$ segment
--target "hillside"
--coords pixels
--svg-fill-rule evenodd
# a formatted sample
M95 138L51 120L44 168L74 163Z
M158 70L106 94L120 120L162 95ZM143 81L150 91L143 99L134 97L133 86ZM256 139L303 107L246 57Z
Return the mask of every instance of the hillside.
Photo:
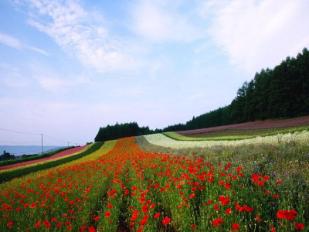
M306 48L294 58L288 57L278 65L272 69L264 69L255 74L254 78L249 82L245 82L242 87L238 90L236 96L229 105L195 117L185 123L173 125L164 128L164 131L177 131L197 129L245 122L268 119L288 118L309 115L309 52Z
M309 126L309 116L302 116L304 117L299 117L287 119L275 120L261 120L250 122L234 124L232 124L221 126L205 128L190 130L178 131L179 134L190 136L200 136L215 133L234 133L255 130L259 130L279 128L287 128L305 126Z

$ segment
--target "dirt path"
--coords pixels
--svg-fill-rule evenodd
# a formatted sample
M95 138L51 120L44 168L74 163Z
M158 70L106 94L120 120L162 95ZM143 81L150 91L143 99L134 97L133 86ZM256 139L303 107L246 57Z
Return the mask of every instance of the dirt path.
M49 157L47 157L39 159L26 161L18 163L12 164L7 165L3 166L0 167L0 170L5 170L18 167L25 166L32 164L39 163L49 160L53 160L62 157L69 156L75 153L80 151L85 148L86 144L85 146L82 146L69 149L59 152Z
M300 117L288 119L276 120L267 120L250 122L235 124L213 127L199 129L182 131L178 131L178 133L185 135L195 135L206 134L214 132L219 132L233 130L241 130L260 129L281 128L295 127L300 126L309 126L309 116L303 116L305 117Z

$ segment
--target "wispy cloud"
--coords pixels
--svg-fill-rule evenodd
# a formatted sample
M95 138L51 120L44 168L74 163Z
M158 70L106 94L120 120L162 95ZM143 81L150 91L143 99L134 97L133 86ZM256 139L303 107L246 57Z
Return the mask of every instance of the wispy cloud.
M195 40L201 38L203 29L199 27L194 23L192 15L191 16L188 10L184 15L181 11L181 7L183 7L183 3L180 1L144 0L137 0L133 5L131 14L132 16L132 29L137 35L141 36L150 41L155 42L167 42L171 41L175 42L190 42Z
M46 51L42 49L37 47L31 46L27 45L29 46L26 46L26 48L33 51L45 56L49 56L49 53Z
M20 41L14 37L7 34L1 33L0 31L0 43L7 46L17 49L21 49L23 47Z
M265 0L261 1L247 0L235 0L231 1L210 1L206 3L201 3L200 9L201 15L211 21L211 25L208 32L219 48L226 52L232 63L251 74L265 67L271 67L277 64L288 55L294 56L296 53L301 51L303 47L309 46L309 27L306 27L304 23L309 21L309 13L308 15L309 3L307 0L289 0L283 2L279 0Z
M29 4L28 10L29 16L28 24L47 34L62 48L69 54L77 57L81 63L100 72L107 72L117 70L124 70L133 69L137 64L136 60L131 55L127 43L123 40L111 35L105 23L105 19L100 13L87 11L78 2L73 0L69 1L63 1L57 0L53 1L45 0L24 0L25 5Z
M49 54L49 53L42 49L31 45L28 45L22 42L17 38L7 34L3 33L0 32L0 44L2 44L10 47L15 49L22 50L24 49L33 51L34 52L38 53L42 55L48 56Z

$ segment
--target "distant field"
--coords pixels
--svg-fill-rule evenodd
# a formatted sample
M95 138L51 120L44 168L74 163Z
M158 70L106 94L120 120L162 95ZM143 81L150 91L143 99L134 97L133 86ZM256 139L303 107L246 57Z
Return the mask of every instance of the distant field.
M57 159L65 157L71 155L73 155L85 149L87 147L85 146L79 146L81 147L64 148L41 155L37 155L29 156L25 158L10 160L0 162L0 170L4 170L11 169L24 166L33 165L35 164Z
M52 161L64 158L65 157L72 156L81 152L87 149L87 146L80 146L82 147L77 147L64 150L56 153L50 156L46 156L40 157L41 156L35 157L33 159L22 161L17 160L17 162L11 164L5 165L1 165L0 167L0 171L7 170L11 170L13 169L25 167L32 166L39 164L45 163L49 161ZM11 160L14 161L16 160Z
M199 147L204 148L216 146L235 146L253 144L274 144L294 142L300 143L302 144L309 143L309 131L305 130L300 131L296 131L292 133L285 133L273 135L266 136L260 137L262 136L254 136L249 138L237 139L222 140L218 139L208 140L203 139L203 140L189 140L185 140L170 138L173 136L168 136L164 134L153 134L144 136L147 141L152 144L155 145L177 149L187 148L192 147ZM183 138L184 136L180 137Z
M205 137L209 136L211 137L233 135L237 136L240 135L245 135L249 136L253 134L258 134L262 136L266 134L273 133L282 132L290 130L294 130L298 128L302 129L303 128L309 128L309 116L299 117L290 119L272 120L257 121L235 124L213 127L199 129L182 131L178 131L179 134L188 136L201 137Z
M199 134L195 135L185 134L182 132L164 132L163 134L173 139L181 141L212 141L233 140L237 140L254 138L258 136L262 137L281 134L285 134L303 131L309 131L309 126L298 126L300 127L280 128L257 129L232 129L214 132L211 132L203 134Z

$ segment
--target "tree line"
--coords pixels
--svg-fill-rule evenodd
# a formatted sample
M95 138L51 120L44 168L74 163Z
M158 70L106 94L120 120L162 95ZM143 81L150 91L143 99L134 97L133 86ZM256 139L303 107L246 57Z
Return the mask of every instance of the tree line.
M137 122L111 125L100 128L94 141L102 141L124 137L169 131L186 130L203 128L243 122L268 119L273 118L284 118L295 117L309 114L309 50L305 48L294 58L288 57L278 65L272 69L263 69L258 73L256 73L254 79L249 82L245 82L238 90L236 96L229 105L217 109L193 118L185 123L181 123L169 126L163 129L152 130L147 127L139 127Z
M101 127L98 132L95 138L95 142L116 139L123 137L125 137L141 135L153 133L154 131L149 129L149 127L139 127L139 126L136 122L132 122L130 123L124 123L120 124L116 123L115 125L108 125L105 127Z
M267 68L258 73L256 73L254 79L249 82L245 82L238 90L236 96L229 105L217 109L193 118L184 124L178 124L166 127L163 131L170 131L196 129L250 121L279 118L287 118L301 116L309 114L309 51L305 47L302 52L298 54L295 59L288 57L278 65L272 69Z

